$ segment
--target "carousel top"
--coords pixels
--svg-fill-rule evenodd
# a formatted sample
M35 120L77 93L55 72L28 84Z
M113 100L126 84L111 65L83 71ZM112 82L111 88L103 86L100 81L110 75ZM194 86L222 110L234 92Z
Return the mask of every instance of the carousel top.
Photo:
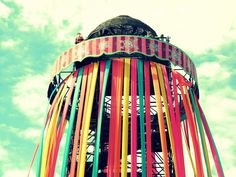
M101 24L89 34L87 39L90 39L104 36L119 35L130 35L139 36L156 37L157 35L156 33L151 27L139 20L126 15L121 15L114 18L110 19L106 21Z
M79 66L88 62L95 61L99 59L104 59L104 56L109 57L119 56L134 57L141 56L145 58L145 60L160 61L158 62L165 61L171 62L174 66L173 68L184 71L184 75L189 76L188 80L191 78L192 81L197 88L197 75L196 68L194 64L189 57L184 51L170 43L162 37L158 37L155 31L150 27L146 24L136 19L126 16L122 15L111 19L101 24L94 30L89 34L85 41L80 33L78 33L76 38L75 45L70 48L62 53L55 62L52 73L51 78L51 84L57 75L64 72L67 73L66 69L76 65L75 69L78 65Z

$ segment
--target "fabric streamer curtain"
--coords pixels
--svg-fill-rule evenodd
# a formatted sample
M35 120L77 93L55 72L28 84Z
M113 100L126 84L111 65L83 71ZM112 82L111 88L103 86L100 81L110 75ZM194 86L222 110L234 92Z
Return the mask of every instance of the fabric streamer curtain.
M30 166L30 171L36 158L38 163L35 167L37 177L54 177L57 171L61 177L81 177L88 176L97 177L101 176L114 177L140 176L145 177L151 177L157 175L169 177L173 174L177 177L189 176L187 171L192 170L192 174L197 177L213 176L212 168L215 168L219 177L223 177L224 173L216 146L198 99L190 81L176 71L171 69L169 65L134 57L112 57L103 59L78 67L61 82L53 91L50 98L51 103L46 116L40 139L36 147ZM158 172L157 159L156 154L162 158L162 172ZM192 168L187 170L185 164L189 162ZM169 165L173 163L173 168Z

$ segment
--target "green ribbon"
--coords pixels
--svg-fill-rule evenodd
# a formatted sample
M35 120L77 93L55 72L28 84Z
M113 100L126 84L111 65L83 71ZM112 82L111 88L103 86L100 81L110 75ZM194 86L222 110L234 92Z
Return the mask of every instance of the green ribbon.
M143 62L142 60L138 60L138 88L139 98L140 116L140 125L141 143L141 148L142 166L142 177L146 177L146 157L145 140L145 134L144 111L144 102L143 97L144 93L143 82L144 84L143 73Z
M189 89L191 102L193 106L194 111L196 116L198 126L199 134L200 132L201 142L202 148L204 153L202 154L204 154L204 158L206 166L207 173L208 177L211 177L212 176L209 168L207 167L210 166L209 161L209 159L207 157L207 148L204 144L204 131L202 126L201 117L199 110L197 107L197 105L196 105L192 90L193 89Z
M38 152L39 152L38 160L37 165L36 176L39 177L40 177L41 173L41 168L42 156L44 141L44 133L45 127L42 128L42 129L40 141L41 142L39 148ZM57 85L51 93L51 94L48 101L49 105L48 103L47 110L48 110L52 97L56 91L61 85L60 83L59 85ZM46 117L44 123L45 126L47 119L47 115L48 113L46 112L44 117ZM61 93L56 93L59 94ZM63 90L62 88L61 90ZM64 85L63 86L64 88Z
M70 145L70 141L73 127L75 118L76 109L78 101L78 95L79 97L81 83L83 71L83 67L81 67L79 71L79 72L76 85L75 91L72 104L71 112L69 120L69 124L67 134L65 147L63 161L62 166L61 177L65 177L66 175L66 169L68 161L69 149Z
M108 75L109 77L109 72L111 64L111 60L107 60L106 63L104 77L103 85L102 90L101 103L99 110L99 114L97 126L97 134L95 142L94 160L93 165L92 177L96 177L98 176L98 172L99 154L100 140L101 134L101 130L103 114L103 110L105 97L105 93L107 85Z

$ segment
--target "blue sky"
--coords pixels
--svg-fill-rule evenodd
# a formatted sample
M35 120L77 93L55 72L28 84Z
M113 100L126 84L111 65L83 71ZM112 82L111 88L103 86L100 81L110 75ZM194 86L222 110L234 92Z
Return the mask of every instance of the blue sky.
M75 35L79 30L86 37L96 26L107 19L123 14L129 15L145 22L155 29L158 34L164 33L171 36L171 42L187 52L195 64L197 68L200 91L200 100L218 147L226 176L231 176L236 173L236 143L235 139L236 117L236 44L236 16L234 0L200 0L196 1L192 0L167 0L163 1L157 0L144 1L140 0L131 1L122 0L118 1L106 0L99 0L95 1L89 0L73 0L69 1L61 0L54 1L42 0L38 1L24 0L0 0L0 74L1 78L0 97L0 176L7 177L17 176L21 177L25 176L41 129L47 104L46 94L52 66L56 58L65 50L73 45Z

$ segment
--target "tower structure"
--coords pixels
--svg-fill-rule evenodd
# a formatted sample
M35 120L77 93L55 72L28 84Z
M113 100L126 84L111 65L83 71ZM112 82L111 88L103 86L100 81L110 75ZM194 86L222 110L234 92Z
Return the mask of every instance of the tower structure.
M224 176L217 150L205 117L198 100L199 96L196 68L186 53L179 48L169 43L169 39L157 34L151 27L136 19L126 16L119 16L100 24L84 41L80 34L75 46L64 52L55 62L48 91L48 96L50 105L38 149L38 157L37 176L53 177L57 168L62 177L68 176L73 177L82 177L86 176L99 177L105 176L112 177L140 176L144 177L163 176L169 177L174 176L178 177L191 176L212 176L212 169L216 169L218 176ZM211 153L214 163L210 164ZM63 155L58 159L59 150Z

